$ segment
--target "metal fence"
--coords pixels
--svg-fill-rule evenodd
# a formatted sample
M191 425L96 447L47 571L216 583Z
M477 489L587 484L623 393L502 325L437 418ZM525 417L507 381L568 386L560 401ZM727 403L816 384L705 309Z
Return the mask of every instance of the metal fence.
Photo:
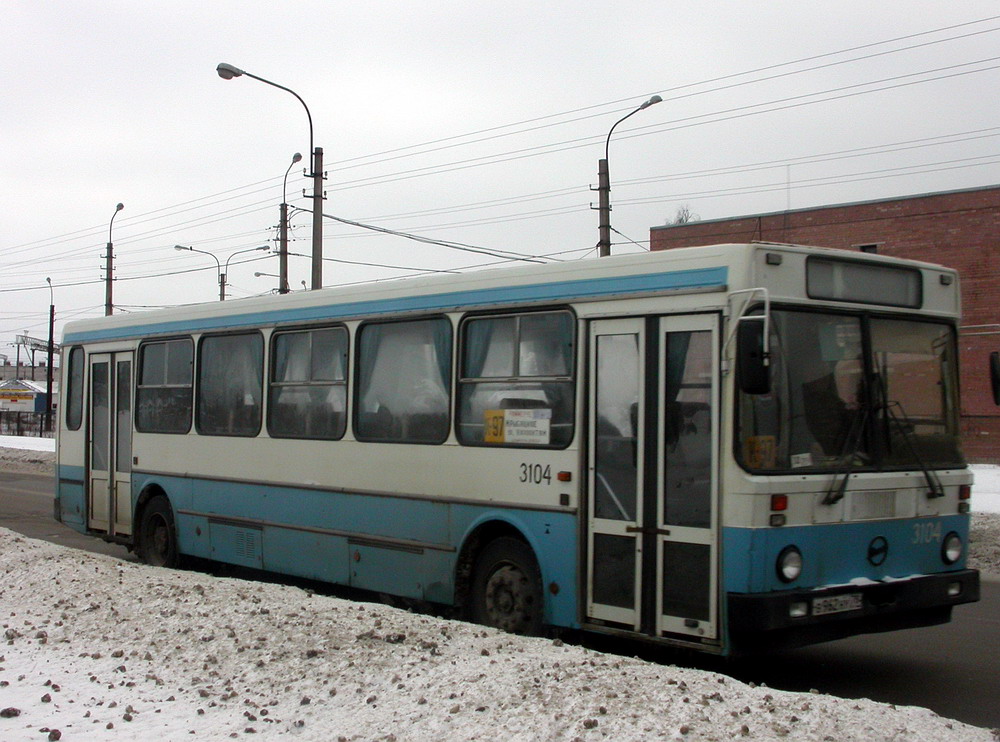
M51 431L46 431L46 412L27 412L0 410L0 435L5 435L52 438L55 434Z

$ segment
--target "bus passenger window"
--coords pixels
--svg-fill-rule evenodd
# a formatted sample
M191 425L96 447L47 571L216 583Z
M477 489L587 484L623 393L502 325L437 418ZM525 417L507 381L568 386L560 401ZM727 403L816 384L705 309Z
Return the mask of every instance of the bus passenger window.
M69 353L68 385L66 397L67 412L66 417L66 425L69 430L77 430L81 427L83 417L84 377L84 351L82 347L73 347Z
M568 311L472 318L463 325L460 369L458 437L466 445L513 445L561 448L569 445L573 435L573 407L574 318Z
M346 379L348 340L346 328L339 327L275 334L272 344L272 359L269 391L268 433L273 437L336 439L343 437L346 426Z
M400 322L364 324L359 331L358 352L358 374L355 433L359 440L382 442L441 443L448 437L452 338L450 321L442 318Z
M187 433L190 429L192 412L193 344L190 338L145 343L139 347L139 370L137 378L135 425L138 431L153 433Z
M198 379L197 429L199 433L207 435L257 436L261 426L263 366L263 342L261 334L251 333L203 337L200 343L198 361Z

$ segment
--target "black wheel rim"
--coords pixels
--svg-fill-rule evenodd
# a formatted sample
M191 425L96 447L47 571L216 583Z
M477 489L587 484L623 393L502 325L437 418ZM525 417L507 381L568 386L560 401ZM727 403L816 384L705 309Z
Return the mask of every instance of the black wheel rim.
M500 566L491 574L486 582L484 591L485 623L511 633L527 633L533 625L533 615L535 608L535 598L530 581L523 571L514 564L507 563Z
M147 557L150 563L156 566L162 566L168 563L172 549L170 528L164 517L158 513L150 517Z

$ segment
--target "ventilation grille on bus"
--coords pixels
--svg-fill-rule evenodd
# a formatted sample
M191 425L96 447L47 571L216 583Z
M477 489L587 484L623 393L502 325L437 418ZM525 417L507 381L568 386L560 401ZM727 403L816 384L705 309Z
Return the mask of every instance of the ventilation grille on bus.
M896 517L896 491L866 491L854 493L850 500L848 519L855 520L883 519Z

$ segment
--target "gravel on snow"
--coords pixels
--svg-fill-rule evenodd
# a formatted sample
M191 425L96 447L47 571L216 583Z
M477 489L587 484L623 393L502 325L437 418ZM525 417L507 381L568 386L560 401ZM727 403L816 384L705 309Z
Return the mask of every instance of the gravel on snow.
M0 738L6 740L223 739L284 736L308 740L539 740L754 739L996 742L992 732L945 719L928 710L750 686L722 675L609 655L547 639L516 637L475 625L418 615L394 608L313 595L302 589L150 567L37 541L0 528Z

